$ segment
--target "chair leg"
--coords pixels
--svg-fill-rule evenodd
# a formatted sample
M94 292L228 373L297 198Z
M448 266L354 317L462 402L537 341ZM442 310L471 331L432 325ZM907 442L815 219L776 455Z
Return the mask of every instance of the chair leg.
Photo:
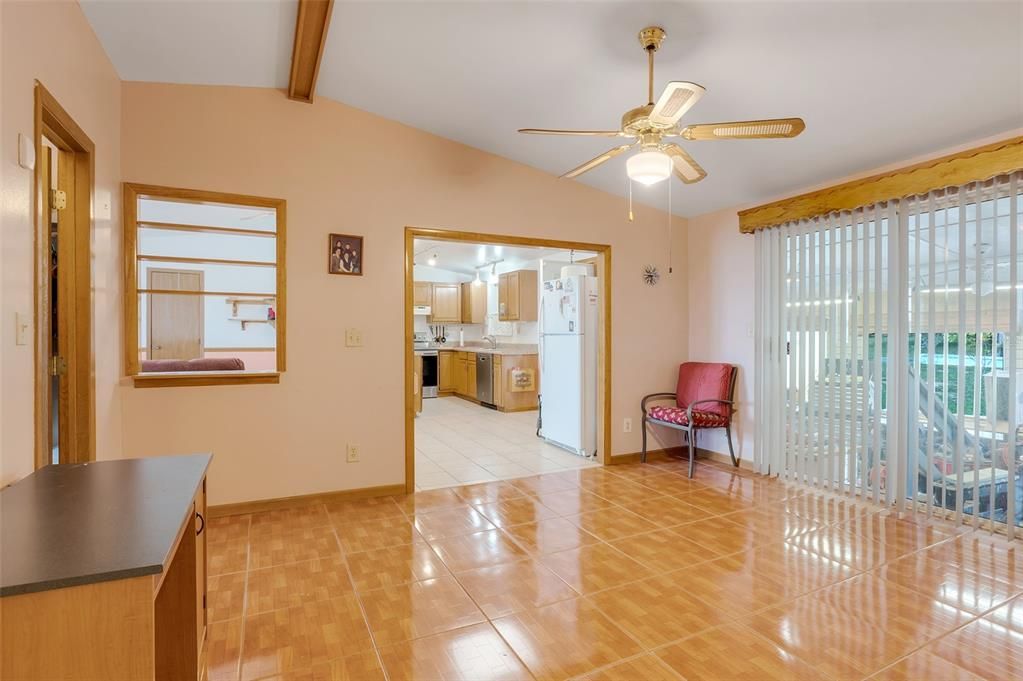
M695 461L694 432L691 428L687 433L689 460L688 477L692 478L694 473Z
M730 429L730 425L725 427L726 431L726 435L728 442L730 456L734 467L739 467L739 464L735 456Z
M645 463L647 455L647 421L645 416L641 419L642 439L642 447L641 462Z

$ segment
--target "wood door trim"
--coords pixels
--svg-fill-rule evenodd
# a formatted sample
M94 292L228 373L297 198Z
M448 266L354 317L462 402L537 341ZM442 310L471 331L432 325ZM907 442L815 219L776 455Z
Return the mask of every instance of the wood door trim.
M199 274L199 289L193 293L198 294L203 292L205 273L201 270L192 270L172 268L151 268L146 270L148 290L154 290L152 284L152 275L156 273ZM152 310L153 296L149 295L147 299L147 357L151 359L153 354L153 315ZM200 341L200 356L205 353L205 341L204 308L201 304L199 319Z
M413 337L414 333L413 303L414 297L414 238L486 244L528 246L594 252L603 257L604 269L601 288L602 308L602 330L598 362L598 377L602 379L603 394L598 402L602 407L601 419L603 427L602 448L602 463L607 466L611 461L612 422L611 418L612 358L612 247L608 244L601 244L541 238L512 236L497 234L405 226L404 296L405 300L404 329L405 343L404 383L405 389L405 487L407 494L415 491L415 443L415 402L413 393L414 361Z
M75 235L72 261L63 264L69 288L73 293L73 333L69 334L68 347L63 350L68 362L69 401L67 431L71 436L65 460L69 462L87 462L95 459L96 440L95 423L95 357L92 344L93 295L91 273L92 206L95 174L95 144L39 80L34 83L34 139L37 162L33 176L34 188L33 223L35 228L34 281L34 391L35 469L48 464L51 456L50 385L50 341L51 337L49 281L50 255L49 232L49 200L43 194L43 179L39 159L43 158L43 136L69 154L73 167L73 195L69 196Z

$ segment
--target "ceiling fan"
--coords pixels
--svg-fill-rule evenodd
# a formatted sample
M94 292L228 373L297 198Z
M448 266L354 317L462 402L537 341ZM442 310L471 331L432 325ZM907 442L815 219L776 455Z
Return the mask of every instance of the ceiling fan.
M661 27L652 26L639 31L639 41L648 56L648 103L624 113L619 130L568 130L525 128L518 131L526 134L615 137L632 138L636 141L613 148L563 174L561 178L573 178L595 168L628 150L639 146L641 151L627 159L627 173L630 178L649 186L669 178L672 172L685 184L695 183L706 177L706 172L683 148L672 142L665 142L665 138L678 137L689 140L776 138L794 138L804 130L805 124L801 118L770 119L680 126L679 121L700 99L707 90L698 84L682 81L670 81L658 100L654 101L654 55L667 34Z

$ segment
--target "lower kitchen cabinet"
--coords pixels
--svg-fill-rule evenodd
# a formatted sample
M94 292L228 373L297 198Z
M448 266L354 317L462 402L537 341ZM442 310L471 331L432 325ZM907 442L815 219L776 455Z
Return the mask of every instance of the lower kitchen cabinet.
M438 353L438 393L451 393L454 389L454 377L453 375L454 353L442 351Z
M463 352L456 352L454 357L452 370L453 374L452 382L454 392L458 395L467 395L467 353Z
M478 399L476 385L477 380L476 363L477 354L471 352L466 354L467 389L465 394L472 399Z

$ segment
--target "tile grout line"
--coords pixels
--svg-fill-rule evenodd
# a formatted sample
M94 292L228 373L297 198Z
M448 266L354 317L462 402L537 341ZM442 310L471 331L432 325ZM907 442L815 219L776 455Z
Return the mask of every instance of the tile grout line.
M385 681L390 681L390 674L384 665L382 657L371 625L359 590L357 586L349 564L347 555L342 544L336 527L331 525L334 538L341 556L342 563L345 567L345 571L348 578L364 624L368 633L375 657L380 668ZM326 512L326 505L324 505L324 511Z
M749 629L741 620L773 608L777 608L842 584L865 575L871 575L898 588L911 592L916 592L912 588L888 579L880 574L881 569L885 566L908 557L925 552L938 546L953 543L969 533L955 533L929 545L919 547L898 556L873 565L867 568L859 569L842 561L837 561L844 567L849 569L853 573L835 582L814 588L792 597L767 606L738 615L727 615L726 623L713 626L691 635L649 648L644 647L633 635L626 631L612 618L605 611L590 600L593 596L606 591L655 577L658 575L648 575L587 594L579 593L558 574L546 566L541 559L545 554L532 552L515 539L507 530L516 526L558 519L568 520L573 517L577 517L586 513L574 513L565 515L550 509L555 515L549 518L537 518L521 523L503 526L495 525L499 533L512 543L525 552L525 556L521 556L508 562L485 566L477 566L466 570L473 570L517 563L533 560L556 576L560 583L564 583L572 591L579 594L572 599L586 599L606 618L618 629L643 648L643 652L618 660L613 663L587 671L584 676L661 649L720 626L726 626L732 624ZM871 516L888 516L886 509L874 509L864 514L858 514L837 519L817 527L810 528L789 537L783 536L775 540L765 540L763 544L754 541L753 545L719 556L715 556L701 563L730 558L750 550L769 546L773 544L783 545L788 544L790 539L807 536L817 531L850 523L845 529L853 538L868 542L878 542L885 546L887 541L894 539L894 534L881 533L876 538L874 534L868 534L863 531L869 528L869 520L864 523L857 522ZM722 511L717 509L709 518L692 521L688 521L668 527L662 527L624 535L611 540L606 540L573 523L582 532L593 537L595 541L592 545L605 544L618 553L633 560L637 560L611 543L664 530L668 530L678 534L677 529L701 520L711 520L715 518L722 518L740 528L744 527L749 531L749 527L727 516L753 509L761 508L765 510L768 505L779 503L774 500L767 499L762 501L754 500L748 508ZM355 586L355 582L348 559L348 555L341 544L339 531L336 523L330 521L328 525L341 554L348 578L353 586L353 591L360 608L360 613L367 628L377 659L385 678L390 677L383 665L381 655L369 622L359 589ZM250 574L253 569L252 564L252 523L250 518L246 528L246 543L244 591L242 605L242 614L241 618L242 630L240 634L239 661L236 670L236 679L241 673L241 660L243 659L244 643L245 620L248 616L250 603L248 595ZM937 641L945 638L987 616L1011 601L1020 594L1016 594L976 615L967 611L960 611L969 617L962 624L927 641L880 669L872 671L875 674L889 668ZM590 488L575 485L570 489L559 490L550 494L556 494L564 492L586 492L611 503L612 508L598 509L592 512L614 513L616 509L630 511L619 504L600 496ZM483 611L479 604L465 586L457 573L448 567L449 572L461 590L483 616L485 621L493 627L493 623L497 618L492 618ZM476 507L482 504L474 504L467 498L452 490L455 497L461 501L460 505L447 507L451 509L458 508L468 508L478 513L490 522L494 522ZM519 490L523 494L513 499L528 499L544 508L549 508L540 499L535 492L523 492ZM849 500L844 496L836 496L833 492L813 489L808 492L818 494L827 499ZM405 519L414 525L414 512L412 516L392 500ZM666 496L682 499L682 497L665 493L653 488L646 487L659 497ZM792 517L803 521L820 522L817 518L807 518L792 512ZM619 480L643 486L641 482L622 476L617 476ZM777 648L778 644L753 630L759 639L765 640ZM429 546L432 552L440 558L435 549L432 542L424 537L423 541ZM323 559L319 557L300 561L294 561L286 564L304 563ZM545 607L570 600L566 598L536 607ZM507 646L521 663L522 661L508 642L501 636ZM700 482L705 485L702 489L721 492L720 489ZM526 477L540 477L544 475L557 475L553 473L534 474ZM480 533L475 531L467 533L459 533L453 537ZM695 540L686 538L704 549L708 548ZM695 595L695 599L708 606L708 602ZM446 510L444 506L429 510L430 512ZM508 500L498 499L484 503L499 503ZM509 617L522 611L518 610L501 617ZM362 553L378 549L378 547L352 553ZM562 551L577 550L584 547L571 547ZM967 567L956 566L967 572L974 572ZM454 487L468 487L472 484L461 484ZM649 569L653 569L641 561L636 561ZM463 627L457 627L441 634L457 630ZM901 516L890 516L898 520L902 520ZM492 481L484 484L490 484L504 481ZM791 545L795 548L805 551L796 545ZM788 497L791 501L799 496ZM220 573L223 575L238 574L234 573ZM609 470L608 475L617 475ZM659 663L664 665L663 660L658 659ZM683 569L689 566L683 566L678 569ZM665 474L673 474L669 470ZM763 535L752 534L754 537ZM682 494L688 494L694 491L690 491ZM323 510L327 511L324 504ZM679 536L685 537L684 533ZM412 580L416 582L423 580Z

